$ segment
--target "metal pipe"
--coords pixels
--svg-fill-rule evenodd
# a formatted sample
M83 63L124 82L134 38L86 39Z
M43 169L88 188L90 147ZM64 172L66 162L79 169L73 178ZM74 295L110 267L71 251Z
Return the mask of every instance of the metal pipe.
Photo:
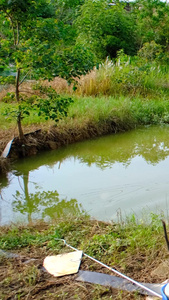
M155 296L160 298L161 299L162 299L162 295L161 295L156 292L152 290L140 283L121 273L115 269L110 267L96 259L92 257L85 253L83 253L83 255L97 263L113 272L118 275L134 284L148 292ZM72 246L68 244L67 244L66 240L62 239L56 239L54 240L59 240L63 242L64 242L65 245L73 250L78 251L80 251L76 248L75 248Z

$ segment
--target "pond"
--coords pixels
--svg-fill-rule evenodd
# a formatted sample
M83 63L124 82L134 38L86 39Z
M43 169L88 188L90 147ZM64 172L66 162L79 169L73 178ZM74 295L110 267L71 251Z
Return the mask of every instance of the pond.
M12 222L29 222L33 220L41 219L45 220L56 219L60 217L66 218L67 215L76 216L82 214L86 214L95 219L106 221L116 220L134 213L139 218L144 217L150 213L161 213L168 214L169 189L169 125L162 126L149 126L127 132L110 135L98 138L93 140L76 143L60 149L41 153L33 157L28 157L14 163L12 171L8 173L8 177L1 178L0 221L0 225L10 224Z

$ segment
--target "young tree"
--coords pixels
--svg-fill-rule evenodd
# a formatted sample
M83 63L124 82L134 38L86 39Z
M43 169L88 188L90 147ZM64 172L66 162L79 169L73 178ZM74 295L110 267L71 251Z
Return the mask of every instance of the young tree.
M23 139L23 132L21 122L23 116L22 99L20 92L20 86L27 77L28 75L32 74L33 78L36 79L42 78L51 80L54 76L60 76L67 79L70 82L72 78L86 73L92 68L94 63L92 54L91 54L84 48L68 42L68 38L65 33L64 25L60 26L60 22L56 17L56 12L55 1L45 0L0 0L0 71L3 78L5 70L12 70L16 73L15 86L15 96L18 104L17 121L20 139Z

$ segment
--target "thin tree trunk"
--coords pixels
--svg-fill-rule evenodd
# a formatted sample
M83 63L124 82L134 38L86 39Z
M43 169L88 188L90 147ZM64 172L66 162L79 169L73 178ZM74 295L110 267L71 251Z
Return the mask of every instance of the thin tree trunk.
M20 101L19 96L19 85L20 73L20 69L18 69L16 75L16 99L19 104L19 99Z
M19 139L23 141L24 139L24 134L22 129L21 120L21 112L19 112L18 115L17 119L17 123L19 135Z
M21 123L21 111L18 112L17 123L19 135L19 139L22 140L24 139L24 136ZM19 103L20 102L19 87L20 71L20 69L17 70L16 79L16 91L15 93L17 102Z

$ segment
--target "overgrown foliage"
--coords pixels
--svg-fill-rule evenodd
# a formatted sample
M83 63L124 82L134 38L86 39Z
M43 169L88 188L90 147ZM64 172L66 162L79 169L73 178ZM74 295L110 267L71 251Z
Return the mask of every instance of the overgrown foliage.
M136 53L137 47L137 43L135 34L136 28L135 18L131 17L131 14L125 10L125 4L123 4L118 1L117 0L113 6L111 1L102 1L104 0L94 1L90 0L86 1L82 7L78 17L75 23L77 28L78 34L78 40L83 44L89 44L92 50L96 55L97 57L102 59L106 57L106 56L115 57L118 51L122 49L128 54L132 54Z
M150 44L145 44L143 48L139 52L139 56L134 56L132 57L125 54L121 49L117 54L116 60L110 60L108 57L105 62L99 65L99 69L95 68L90 74L86 76L81 78L79 85L76 92L79 95L86 95L90 96L107 95L115 96L127 95L131 97L145 97L150 99L166 97L168 96L168 88L169 70L167 64L162 61L159 61L160 49L154 42Z
M4 0L0 0L0 24L1 36L0 59L0 67L2 83L6 82L7 77L11 83L11 73L16 74L15 85L15 97L18 104L17 112L14 112L17 121L20 139L23 139L23 132L21 124L22 119L27 110L22 109L22 99L20 96L20 86L26 78L31 76L35 79L41 78L50 80L55 76L59 76L66 78L69 82L74 77L84 74L93 67L93 55L88 52L85 48L67 41L69 37L65 36L67 25L61 24L61 21L57 19L56 9L54 3L46 0L42 0L34 1L30 0L22 1L14 0L10 1ZM62 105L62 115L64 111L63 106L65 102L63 100ZM65 111L68 104L65 104ZM42 108L40 104L38 108ZM59 106L56 110L60 110ZM54 118L54 113L52 115Z
M34 95L30 97L23 95L21 99L23 101L19 102L21 103L15 102L15 97L14 93L8 93L3 99L4 102L8 104L6 108L2 114L8 118L8 120L11 120L11 118L17 119L19 113L21 119L27 116L30 116L30 114L44 117L45 120L51 119L57 122L62 118L67 116L68 110L69 105L73 102L72 98L68 97L69 96L65 97L59 95L55 90L50 87L43 87L37 84L34 88L35 90L38 89L39 97L38 95ZM10 103L14 105L9 105Z

